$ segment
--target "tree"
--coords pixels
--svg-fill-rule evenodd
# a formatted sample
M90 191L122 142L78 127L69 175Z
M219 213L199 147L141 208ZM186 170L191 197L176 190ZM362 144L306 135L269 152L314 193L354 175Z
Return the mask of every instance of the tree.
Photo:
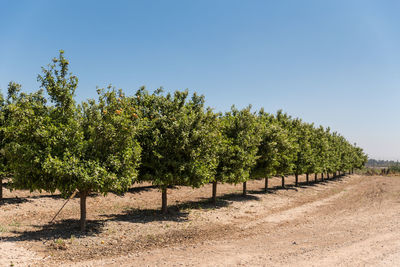
M296 142L298 146L294 164L295 165L294 169L295 179L295 185L298 186L298 175L306 173L307 184L309 181L309 175L308 171L312 165L313 157L313 152L311 146L312 130L313 128L305 123L304 123L299 119L295 119L293 122L293 126L296 139Z
M11 141L6 136L6 128L9 124L10 112L10 105L16 100L17 96L21 89L21 85L12 81L8 85L8 92L6 100L0 92L0 201L3 197L3 178L10 175L10 170L9 165L6 158L5 151L5 146Z
M310 173L314 172L315 174L315 182L317 182L317 179L318 173L321 173L321 178L323 178L323 174L327 160L327 142L325 130L322 126L317 127L319 128L314 129L313 134L313 136L311 140L311 145L310 143L313 153L313 159L308 171Z
M351 157L351 173L354 173L354 169L360 169L363 167L364 167L368 160L368 156L364 153L362 148L358 147L356 143L352 146Z
M243 195L246 195L247 189L246 181L250 178L250 173L256 164L258 147L261 141L260 125L255 114L251 110L251 106L240 110L233 106L230 111L219 117L219 128L221 132L222 140L218 149L218 165L216 170L216 174L213 180L213 202L216 203L217 182L235 184L243 182Z
M281 128L275 119L273 115L266 113L262 108L258 115L258 119L260 127L261 142L259 144L257 152L257 160L255 165L252 169L250 175L251 179L256 179L265 178L265 184L264 191L266 192L268 188L268 179L276 174L276 169L279 165L279 157L278 152L280 145L284 141L280 139L284 136L281 133L282 129Z
M173 94L162 95L162 90L157 90L151 95L143 88L137 92L134 100L144 118L144 127L140 135L140 143L142 147L142 163L139 177L140 181L147 181L159 187L162 192L162 212L167 214L167 188L171 186L186 186L199 187L209 182L214 175L217 162L216 151L216 144L218 136L216 116L211 109L204 109L204 97L193 94L190 100L188 100L188 91L177 91Z
M10 105L11 115L11 122L6 131L6 135L13 140L6 148L6 154L14 174L12 187L17 188L27 188L31 190L43 190L51 192L60 191L63 196L71 195L75 190L79 192L81 210L80 227L83 232L86 226L86 200L88 195L93 192L105 194L110 191L122 192L126 190L136 176L140 157L140 147L135 140L138 124L131 119L132 114L121 92L118 99L115 91L110 90L106 92L99 89L99 104L92 100L84 103L80 106L74 101L74 94L78 84L78 78L68 72L69 63L61 50L59 57L54 59L47 69L43 68L43 74L37 77L43 88L33 94L20 94L14 104ZM52 105L48 105L43 93L43 89L48 93Z
M338 136L338 145L339 143L338 154L339 162L338 169L339 175L351 169L352 148L350 144L343 136L339 135Z
M285 186L285 176L293 173L294 168L298 150L298 145L296 142L296 138L293 121L291 117L285 113L279 110L276 115L276 120L281 129L279 138L278 139L279 141L277 146L278 156L278 163L276 169L276 175L281 176L282 180L282 188L286 187Z
M340 151L341 148L340 137L337 132L334 132L328 136L329 144L329 154L328 152L329 158L329 163L327 166L327 178L329 179L331 173L333 177L335 172L340 169L341 162Z
M318 143L322 141L317 139L317 133L318 129L314 128L314 124L308 124L308 123L304 125L307 129L308 137L308 151L309 153L306 162L305 171L307 184L309 184L309 175L313 173L315 174L315 178L317 177L318 159L319 155L320 156L318 153Z

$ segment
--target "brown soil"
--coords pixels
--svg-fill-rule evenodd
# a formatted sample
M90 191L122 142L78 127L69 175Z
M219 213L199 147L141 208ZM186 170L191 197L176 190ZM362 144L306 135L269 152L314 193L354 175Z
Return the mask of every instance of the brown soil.
M69 202L53 224L48 223L65 200L56 195L4 190L5 199L0 205L0 266L156 266L160 265L177 266L268 266L272 265L323 266L342 265L346 266L385 265L400 265L400 177L362 176L354 175L307 186L303 184L295 189L293 176L285 180L290 185L285 189L279 188L280 178L270 179L271 191L263 193L264 180L247 182L248 196L241 197L241 185L218 185L218 200L216 208L208 201L212 191L212 184L199 189L181 187L168 190L169 214L165 216L160 214L161 192L149 185L137 185L124 195L91 196L88 200L88 233L81 234L78 227L79 199L75 198Z

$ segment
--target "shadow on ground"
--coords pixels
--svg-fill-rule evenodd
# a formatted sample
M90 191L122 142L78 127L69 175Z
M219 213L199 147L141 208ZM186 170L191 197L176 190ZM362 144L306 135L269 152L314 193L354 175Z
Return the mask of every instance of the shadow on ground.
M60 238L65 239L70 238L73 236L78 238L83 237L99 234L100 233L105 221L97 220L93 220L87 221L87 232L81 232L79 226L79 220L68 220L63 220L58 222L45 225L39 225L33 226L36 230L26 231L10 231L17 236L7 237L2 237L1 240L4 241L14 242L17 241L42 241L46 242L52 240Z
M248 195L244 196L239 193L226 194L217 198L216 206L209 198L203 198L197 201L190 201L168 206L168 214L161 214L160 209L130 209L121 214L100 215L105 219L101 220L87 220L87 232L81 232L79 228L79 220L63 220L55 223L44 225L40 225L32 226L36 229L29 231L10 231L17 236L7 237L2 237L1 241L36 241L41 240L45 242L59 238L66 239L73 236L77 238L95 235L102 232L104 224L108 221L122 221L136 223L147 223L155 221L167 221L184 222L188 220L190 210L197 209L217 209L229 206L234 202L241 202L261 199L254 194L265 194L264 190L258 191L248 190ZM310 180L310 183L303 182L299 183L301 187L315 186L317 184L323 184L342 179L343 176L328 179L321 182L319 179L317 183ZM283 188L279 185L268 189L267 193L273 193L279 190L299 190L294 185L290 184ZM6 203L23 203L31 200L24 198L7 198L0 201L0 205ZM147 186L143 187L138 187L130 189L132 193L153 189L153 186Z
M31 202L32 201L26 198L21 198L15 197L17 198L4 198L0 200L0 206L5 205L19 204L29 202Z
M255 200L259 200L260 198L256 196L249 195L243 196L237 193L233 193L224 195L218 198L215 205L213 203L209 198L203 198L197 201L190 201L168 206L168 214L162 214L159 209L130 209L126 211L122 214L111 214L101 215L111 221L124 221L136 223L147 223L155 221L166 221L183 222L188 221L188 218L190 210L198 210L217 209L229 206L233 202Z

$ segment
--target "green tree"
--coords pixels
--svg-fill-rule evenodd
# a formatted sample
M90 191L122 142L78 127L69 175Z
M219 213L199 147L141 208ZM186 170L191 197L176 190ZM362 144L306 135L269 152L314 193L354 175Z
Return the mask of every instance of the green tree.
M162 212L167 214L167 188L171 186L190 186L197 188L209 182L214 175L217 162L216 151L216 144L218 136L216 116L211 109L204 109L204 97L194 94L188 101L188 91L177 91L173 94L162 95L162 89L150 94L143 88L136 93L135 101L143 117L144 128L140 135L140 143L142 147L142 163L139 177L140 181L147 181L159 187L162 192Z
M313 136L311 140L311 146L313 151L313 155L314 155L312 163L308 171L310 173L314 172L315 176L315 182L317 182L317 179L318 173L321 173L321 178L323 178L323 172L325 171L325 167L327 162L327 151L328 147L326 134L325 129L321 126L317 127L319 128L314 129Z
M79 191L81 214L80 223L81 231L85 230L86 224L86 201L88 194L96 192L105 194L110 191L122 192L126 190L136 176L140 157L140 147L135 139L139 123L131 119L132 113L127 109L128 105L122 95L118 98L115 91L106 91L99 90L99 103L93 100L77 105L73 97L78 84L78 78L68 72L69 63L61 51L59 57L53 59L53 63L43 70L43 74L38 76L43 89L31 94L20 94L14 104L10 105L11 115L11 122L6 131L6 135L13 140L6 148L6 154L14 174L13 183L13 188L27 188L31 190L43 190L51 192L60 191L63 196L71 195L74 191ZM52 105L48 105L43 93L44 88L50 98Z
M331 173L333 178L336 172L340 167L341 163L340 150L341 143L340 142L340 138L337 132L333 132L328 138L329 142L329 148L330 146L329 153L329 163L327 167L327 179L331 178L330 175Z
M12 102L13 103L21 89L21 85L14 82L10 82L8 86L8 93L6 100L1 93L0 96L0 201L3 197L3 178L10 175L10 171L8 166L6 157L5 153L5 149L6 145L10 140L6 138L5 130L9 122L10 113L9 106Z
M279 125L281 129L278 146L277 148L278 154L278 163L276 169L276 175L281 176L282 180L282 188L286 187L285 186L285 176L292 174L295 167L295 163L297 156L298 149L298 145L296 141L296 132L294 128L293 119L288 115L279 110L276 115L276 120Z
M304 164L303 167L303 171L306 175L306 181L308 185L309 183L309 176L311 173L315 173L316 169L316 157L317 159L318 155L316 152L316 148L315 148L313 143L316 138L316 131L314 127L314 124L304 123L302 129L303 134L305 135L306 143L301 146L303 146L301 150L303 151L302 154Z
M251 106L240 110L232 106L231 111L227 112L219 117L219 128L222 140L220 141L218 151L218 165L216 170L216 174L213 180L213 191L212 198L214 203L216 202L217 184L218 182L235 184L243 182L243 195L246 195L247 187L246 181L250 179L250 173L256 164L258 147L261 141L261 128L256 115L251 110Z
M362 148L358 147L356 143L352 146L351 157L351 173L354 173L354 169L360 169L364 167L368 160L368 156L364 153Z
M320 156L318 147L318 143L323 142L323 140L318 140L318 129L314 128L314 124L306 124L305 127L307 127L307 131L309 136L308 140L309 144L309 152L307 160L305 169L306 179L307 185L309 182L309 175L313 173L315 174L315 178L317 177L318 167L318 159Z
M282 138L286 135L282 134L282 130L280 126L277 122L273 115L266 113L262 108L258 115L258 119L260 127L261 142L259 144L257 152L257 160L255 165L252 169L250 175L251 179L258 179L265 178L265 184L264 191L266 192L268 188L268 179L276 174L276 169L279 165L279 153L278 151L284 141Z
M312 134L311 136L312 127L310 127L305 123L304 123L299 119L295 119L293 122L293 132L295 136L296 140L297 148L297 154L295 158L294 165L295 182L295 186L298 186L298 176L306 172L307 183L308 181L309 183L308 170L312 164L313 152L311 146L311 142Z

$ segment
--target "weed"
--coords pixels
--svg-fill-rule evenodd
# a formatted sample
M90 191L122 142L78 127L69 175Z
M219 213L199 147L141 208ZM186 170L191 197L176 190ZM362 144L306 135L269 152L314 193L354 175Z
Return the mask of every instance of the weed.
M58 245L64 245L65 243L65 241L59 238L55 240L54 243Z
M8 232L8 230L5 226L1 225L0 226L0 233L7 232Z
M21 226L20 222L13 220L9 225L9 226L16 227L20 227Z
M67 249L67 245L65 241L63 239L59 238L57 239L55 239L51 245L54 249L61 250L65 250Z

